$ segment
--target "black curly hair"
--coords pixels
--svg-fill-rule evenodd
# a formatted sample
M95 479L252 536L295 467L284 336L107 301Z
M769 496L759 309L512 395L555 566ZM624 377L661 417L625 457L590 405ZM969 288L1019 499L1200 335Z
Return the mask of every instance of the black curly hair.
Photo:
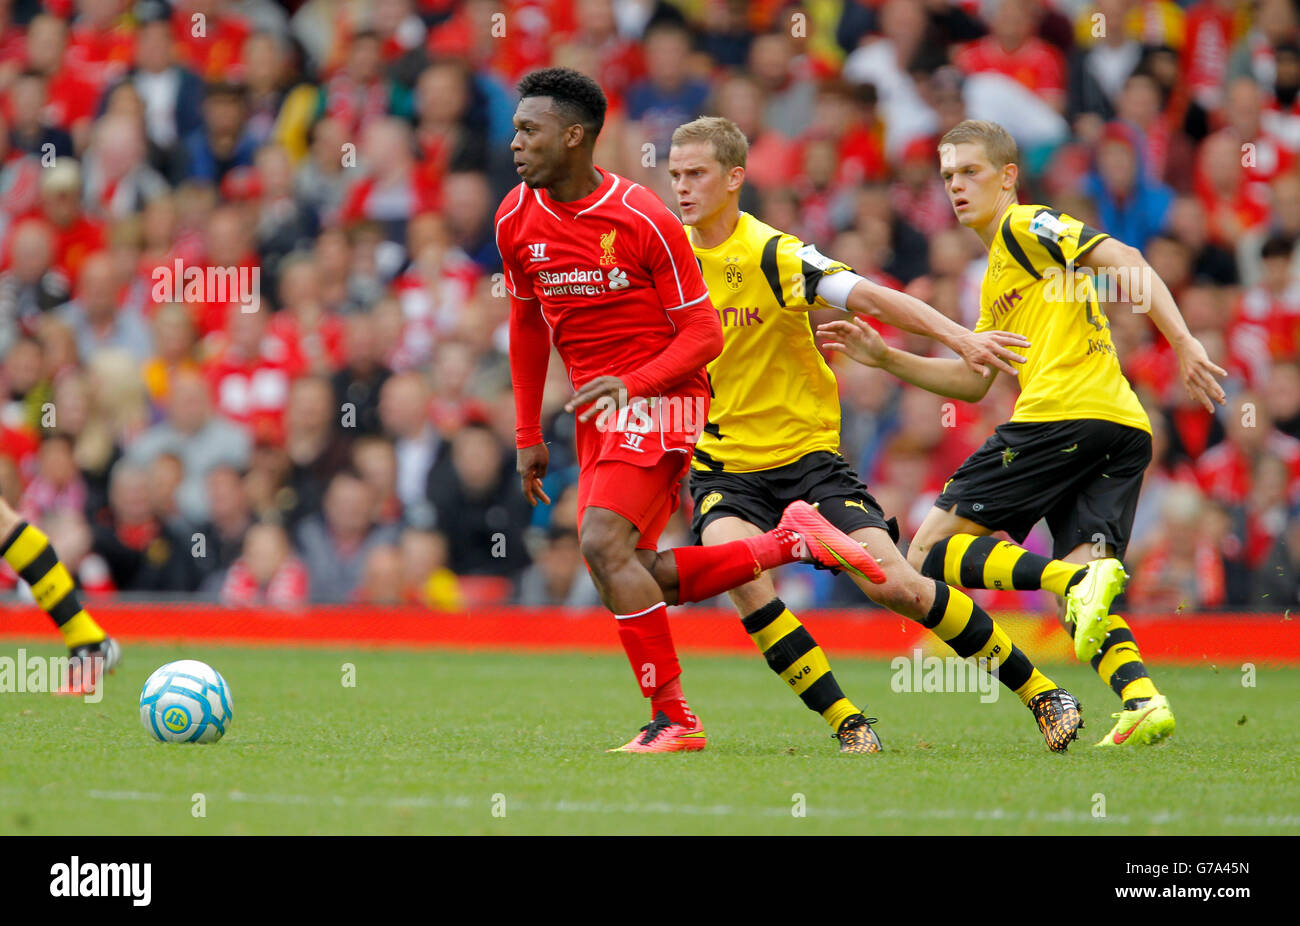
M592 144L602 128L607 108L606 97L598 83L590 77L572 69L560 67L554 67L532 72L523 77L517 87L520 98L549 96L556 107L565 117L583 126Z

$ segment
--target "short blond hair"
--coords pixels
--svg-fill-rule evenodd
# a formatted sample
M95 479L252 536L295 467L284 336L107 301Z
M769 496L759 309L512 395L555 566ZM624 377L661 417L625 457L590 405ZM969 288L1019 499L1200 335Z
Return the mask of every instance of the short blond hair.
M736 167L745 167L747 158L748 142L744 134L734 122L724 117L704 116L678 127L672 135L671 144L677 146L699 142L712 142L714 155L726 171Z
M987 157L994 167L999 169L1008 164L1018 164L1019 157L1016 143L1009 133L999 124L990 121L969 119L961 122L944 134L940 141L939 148L941 153L944 146L971 143L982 145Z

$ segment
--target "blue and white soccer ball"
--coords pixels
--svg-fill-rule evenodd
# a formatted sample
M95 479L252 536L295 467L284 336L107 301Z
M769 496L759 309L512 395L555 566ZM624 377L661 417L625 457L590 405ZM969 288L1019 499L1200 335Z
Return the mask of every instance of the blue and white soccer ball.
M140 695L140 717L145 728L158 740L164 742L211 743L221 738L227 730L233 717L231 693L223 677L207 664L194 660L179 660L160 667L145 682Z

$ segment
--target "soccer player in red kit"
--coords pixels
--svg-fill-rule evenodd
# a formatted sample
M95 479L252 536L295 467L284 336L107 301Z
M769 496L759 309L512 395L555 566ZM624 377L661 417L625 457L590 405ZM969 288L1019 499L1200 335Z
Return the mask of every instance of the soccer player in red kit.
M577 444L579 466L578 518L581 550L603 602L616 616L619 635L644 696L651 698L651 722L617 752L702 750L706 736L681 691L680 670L667 619L666 605L709 599L776 566L803 559L883 581L877 562L803 501L790 505L777 528L762 535L712 547L688 547L657 553L658 537L677 504L695 438L707 420L709 385L704 366L722 351L720 321L680 222L653 192L594 165L593 148L607 109L604 93L592 79L563 67L529 73L520 83L511 149L522 184L507 195L496 213L496 237L511 298L509 351L517 419L518 470L528 502L550 501L541 487L549 457L539 425L542 395L552 341L565 365L574 391L564 410L578 413Z

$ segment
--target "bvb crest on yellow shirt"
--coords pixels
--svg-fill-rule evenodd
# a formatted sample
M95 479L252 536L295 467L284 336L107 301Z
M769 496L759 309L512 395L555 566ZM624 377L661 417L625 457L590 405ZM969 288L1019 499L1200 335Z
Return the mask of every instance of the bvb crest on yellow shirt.
M614 244L616 233L616 229L612 229L601 236L600 242L603 252L599 262L601 266L609 266L617 263L617 259L614 249Z
M742 288L743 278L739 265L739 256L724 257L724 280L727 286L733 291L738 291Z

